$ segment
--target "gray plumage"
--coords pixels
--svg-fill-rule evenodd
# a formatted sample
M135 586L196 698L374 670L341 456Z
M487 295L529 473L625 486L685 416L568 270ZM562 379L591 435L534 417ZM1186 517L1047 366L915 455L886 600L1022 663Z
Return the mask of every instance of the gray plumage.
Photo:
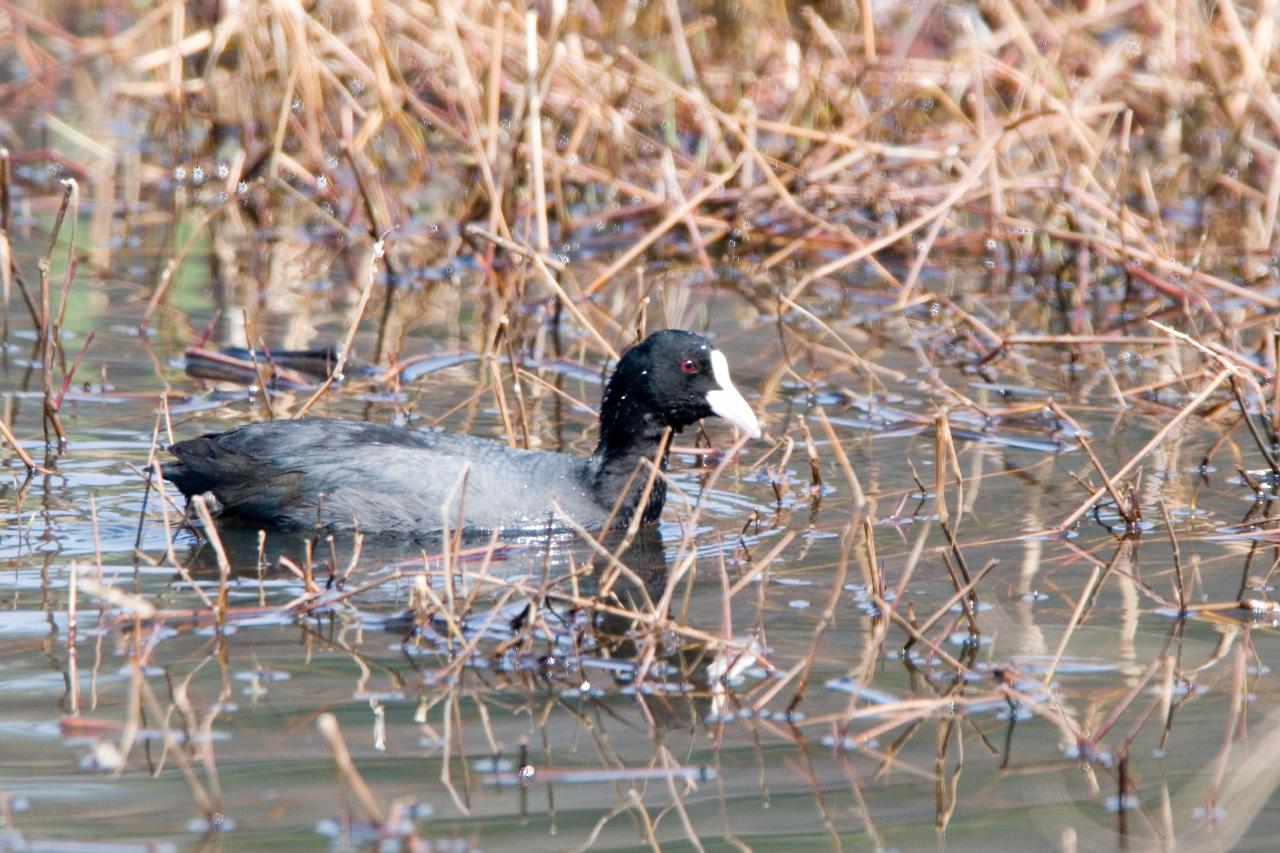
M594 458L549 452L519 451L490 440L436 430L422 431L353 421L310 419L257 423L179 443L171 449L179 461L165 467L165 476L187 494L212 492L226 511L245 519L290 529L321 527L332 530L423 531L448 527L487 528L539 528L555 520L552 500L577 522L589 527L603 526L611 509L595 498L603 472Z

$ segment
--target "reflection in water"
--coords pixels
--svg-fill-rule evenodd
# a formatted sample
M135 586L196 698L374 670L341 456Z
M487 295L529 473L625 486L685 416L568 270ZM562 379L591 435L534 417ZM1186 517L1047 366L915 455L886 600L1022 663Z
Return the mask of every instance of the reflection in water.
M652 638L652 626L664 620L655 608L664 598L669 580L667 547L658 528L642 527L630 538L625 531L610 531L605 537L585 543L577 534L556 531L540 537L500 540L497 535L462 535L446 547L439 532L418 537L324 535L315 537L219 522L216 546L211 536L192 543L182 556L187 572L209 584L217 576L222 558L231 566L233 589L257 590L265 603L265 587L301 581L319 595L300 611L276 613L282 619L302 611L308 615L344 613L345 621L401 634L416 658L434 653L453 661L463 647L484 658L508 650L550 649L547 676L561 680L600 667L630 684L640 655L662 655L662 669L679 659L704 659L706 650L686 637L669 644L665 638L656 651L643 646ZM503 589L502 604L493 604L494 588ZM476 610L455 603L475 599ZM408 595L408 607L396 609ZM516 667L511 659L501 665Z

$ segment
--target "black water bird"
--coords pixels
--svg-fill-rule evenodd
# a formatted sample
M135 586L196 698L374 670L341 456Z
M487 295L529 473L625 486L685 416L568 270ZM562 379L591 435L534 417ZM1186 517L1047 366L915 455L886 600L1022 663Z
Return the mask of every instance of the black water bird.
M654 333L624 353L605 389L600 410L599 439L590 457L517 449L487 439L438 430L418 430L347 420L313 419L261 422L180 442L168 448L178 461L164 465L164 476L188 497L212 492L224 514L255 524L295 530L314 529L419 535L444 528L530 530L565 524L554 508L586 528L625 527L638 511L644 524L658 520L667 491L662 477L655 479L643 508L639 505L650 477L644 460L656 460L665 469L666 453L657 458L668 429L677 432L703 418L717 414L754 438L761 436L757 417L731 381L726 358L706 338L686 331L668 330Z

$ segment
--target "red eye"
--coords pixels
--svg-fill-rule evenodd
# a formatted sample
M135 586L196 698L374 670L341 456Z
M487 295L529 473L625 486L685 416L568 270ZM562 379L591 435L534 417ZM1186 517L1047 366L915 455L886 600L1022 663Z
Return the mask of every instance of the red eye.
M687 374L693 374L697 372L698 368L694 361L690 359L685 359L680 364L681 371Z

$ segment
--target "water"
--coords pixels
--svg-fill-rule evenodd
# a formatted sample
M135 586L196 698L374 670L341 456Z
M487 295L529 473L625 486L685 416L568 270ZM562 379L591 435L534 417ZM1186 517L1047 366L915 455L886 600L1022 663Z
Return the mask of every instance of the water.
M692 431L678 438L670 502L659 530L631 547L600 613L579 606L611 576L589 546L564 538L479 544L449 572L412 543L317 543L307 579L307 543L270 534L260 563L256 531L226 529L228 622L220 631L205 602L219 596L218 560L179 519L181 498L148 494L145 471L170 440L303 409L309 389L264 393L254 378L207 380L185 370L184 351L197 343L282 350L339 345L355 317L364 260L284 193L272 228L239 209L201 236L141 335L138 331L157 281L204 211L171 215L165 189L147 185L137 206L86 203L65 328L66 364L94 334L61 409L70 447L31 480L6 447L0 460L0 847L83 845L366 847L397 843L411 836L446 849L784 846L920 849L1264 848L1280 829L1276 612L1234 606L1273 595L1274 540L1231 535L1274 514L1235 471L1263 467L1260 455L1232 419L1226 394L1170 433L1143 462L1133 492L1143 516L1133 537L1108 498L1063 536L1047 535L1101 482L1069 426L1045 407L1052 397L1080 424L1107 471L1116 471L1203 387L1198 356L1162 346L1022 346L1006 361L979 364L984 345L942 298L902 308L859 269L816 283L779 319L775 295L829 256L820 246L761 275L761 253L716 258L717 285L696 268L656 260L642 278L622 273L581 309L613 346L641 322L710 329L768 430L708 485L717 459L699 464ZM318 402L312 414L431 424L501 439L506 431L484 353L505 313L533 446L589 453L603 359L572 317L555 326L548 293L512 265L502 269L503 297L472 256L431 235L452 184L447 163L390 245L403 276L384 337L399 357L428 356L401 384L351 382ZM993 327L1042 334L1061 330L1021 262L986 266L936 250L916 292L941 292ZM28 451L43 462L41 363L31 322L15 293L0 359L0 408ZM57 184L38 170L25 176L13 244L29 273L47 242ZM569 268L587 283L644 229L629 224L621 237L578 241ZM366 804L316 723L332 713L375 807ZM1127 308L1116 269L1098 270L1093 325ZM385 291L380 278L353 352L374 360ZM936 416L946 409L957 454L939 457ZM977 581L971 621L955 600L966 575ZM516 401L508 362L499 364L509 418ZM1188 374L1152 393L1116 393ZM842 454L869 501L858 506ZM714 421L705 428L718 447L731 439ZM879 575L892 618L871 594ZM72 575L77 572L74 639L70 630ZM1179 618L1179 576L1191 611ZM665 621L644 608L665 598ZM911 261L884 256L900 276ZM50 276L60 294L61 253ZM911 624L925 636L906 649Z
M202 329L216 310L193 275L151 336L135 334L142 294L117 281L74 292L68 351L91 329L97 334L63 410L71 447L52 472L27 481L11 459L0 499L3 518L0 787L10 799L9 825L28 839L191 844L214 830L231 847L372 843L368 821L314 723L331 712L381 809L402 815L398 828L437 843L530 849L687 843L690 830L706 843L981 847L1016 830L1021 849L1057 849L1069 835L1086 848L1165 839L1223 845L1277 831L1266 751L1276 734L1273 617L1202 611L1181 622L1170 613L1175 578L1160 502L1173 518L1192 606L1233 601L1269 568L1271 549L1209 536L1247 516L1253 496L1228 470L1202 476L1190 469L1217 435L1193 420L1150 456L1137 494L1153 529L1125 542L1088 516L1067 540L1026 536L1064 519L1086 494L1076 479L1095 479L1082 452L1051 453L1060 436L1040 410L988 428L995 440L962 440L944 483L957 544L970 573L1000 561L979 584L975 639L958 608L945 609L927 632L938 652L919 643L904 654L904 630L887 622L866 591L867 552L859 521L848 557L841 546L854 510L849 485L810 400L820 401L870 503L866 511L887 590L897 592L918 536L925 547L895 606L921 623L953 597L936 499L934 418L909 350L887 343L875 359L904 377L877 393L887 408L868 423L857 377L837 367L822 370L818 398L779 373L780 353L771 321L710 290L693 295L771 432L799 442L780 471L781 448L754 443L705 496L693 542L681 542L689 512L673 499L658 535L627 558L655 600L690 546L697 549L696 571L676 585L670 610L690 634L664 633L655 647L624 620L592 629L586 614L552 606L530 644L509 627L526 605L485 586L464 630L469 656L438 617L407 639L416 554L366 550L342 589L401 571L405 576L297 616L281 608L305 593L304 581L279 567L257 573L256 536L230 534L232 624L220 634L208 617L135 625L121 612L134 596L168 613L200 607L200 598L167 560L161 515L143 482L164 393L175 437L263 417L262 395L183 374L184 329ZM451 365L392 400L339 392L317 412L388 420L407 402L423 418L497 438L503 429L491 395L474 395L480 363ZM1045 389L1077 407L1099 453L1112 470L1146 441L1166 417L1149 403L1119 414L1097 405L1098 394L1048 382ZM531 541L497 554L486 572L534 591L591 561L581 545ZM38 374L24 364L28 342L13 334L1 377L17 435L40 458ZM543 445L585 453L591 442L590 416L529 384L527 404ZM259 320L259 334L279 340L306 323L319 341L342 323L315 319L344 298L337 290L302 311ZM207 595L217 596L217 565L190 532L174 530L175 553ZM71 572L131 597L113 609L80 586L74 658L67 637ZM673 481L696 502L708 470L677 454ZM464 341L420 327L407 337L404 352L444 350ZM594 404L600 388L586 377L544 372L568 394ZM735 591L725 625L723 591L790 535L770 565ZM759 656L711 652L699 635L732 636ZM812 489L798 418L812 434L823 487ZM1060 658L1059 644L1084 594L1090 596ZM225 820L210 830L200 803L215 803ZM278 394L276 412L298 406L300 395ZM995 409L1008 399L969 388ZM350 546L338 542L340 572L346 569ZM1115 807L1123 774L1127 808ZM708 676L736 669L728 685ZM637 661L650 667L637 687Z

